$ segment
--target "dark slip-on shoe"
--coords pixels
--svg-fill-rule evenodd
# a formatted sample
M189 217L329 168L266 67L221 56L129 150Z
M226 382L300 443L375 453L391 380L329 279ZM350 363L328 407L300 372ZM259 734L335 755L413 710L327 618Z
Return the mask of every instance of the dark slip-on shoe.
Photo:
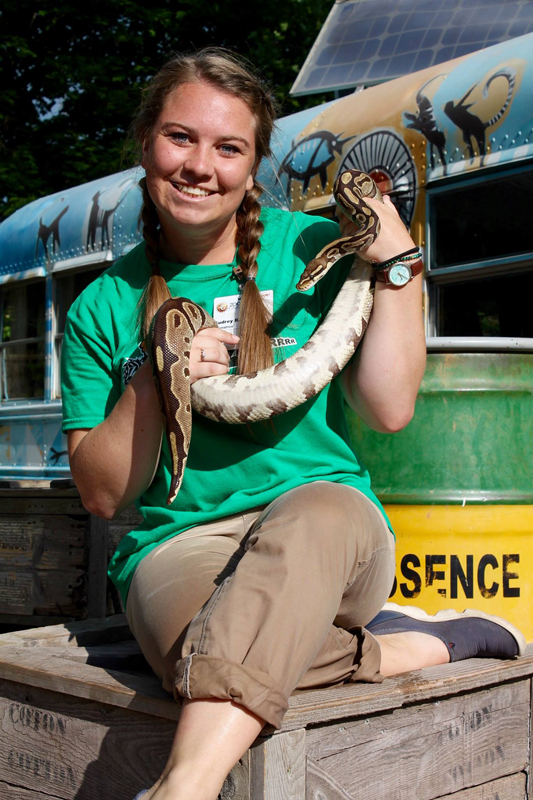
M450 655L450 661L454 662L469 658L512 658L523 654L526 644L525 638L521 632L505 619L470 608L460 613L450 609L440 611L434 615L430 615L419 608L411 606L402 606L392 603L386 603L381 611L365 628L375 636L412 631L433 635L443 641Z

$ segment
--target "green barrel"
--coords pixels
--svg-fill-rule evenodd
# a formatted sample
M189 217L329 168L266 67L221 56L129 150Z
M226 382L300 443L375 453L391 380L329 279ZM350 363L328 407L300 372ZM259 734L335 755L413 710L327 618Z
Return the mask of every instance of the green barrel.
M371 474L374 490L383 502L389 504L452 504L463 503L533 504L533 340L498 340L517 349L504 351L462 352L444 351L445 340L428 354L427 366L417 401L413 421L397 434L382 434L372 431L348 410L348 422L354 447ZM497 348L497 341L485 340L485 347Z

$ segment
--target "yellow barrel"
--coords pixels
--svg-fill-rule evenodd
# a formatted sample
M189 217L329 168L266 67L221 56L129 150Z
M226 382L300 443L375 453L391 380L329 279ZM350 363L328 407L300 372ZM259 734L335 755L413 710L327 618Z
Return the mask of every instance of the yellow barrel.
M385 506L397 538L397 570L391 600L402 605L415 605L431 613L446 608L475 608L504 617L521 629L530 642L533 638L533 482L533 351L524 349L516 352L430 352L413 421L399 434L389 435L372 432L353 414L347 416L354 447L371 473L374 490Z
M386 510L397 536L397 569L391 600L401 605L417 605L432 614L446 607L461 611L466 608L476 608L488 613L503 616L522 630L528 641L533 641L533 584L530 577L533 573L533 505L385 505Z

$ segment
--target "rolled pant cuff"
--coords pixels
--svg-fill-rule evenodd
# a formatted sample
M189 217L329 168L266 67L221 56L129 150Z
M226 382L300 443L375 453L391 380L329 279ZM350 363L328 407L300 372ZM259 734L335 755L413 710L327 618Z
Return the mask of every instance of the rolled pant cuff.
M377 639L370 632L363 628L355 628L350 631L358 638L358 657L354 666L354 670L347 682L360 682L381 683L384 679L380 672L381 662L381 649Z
M283 717L288 707L288 700L269 675L241 664L211 656L194 653L177 662L175 676L175 693L189 699L214 698L234 701L276 728L281 727Z

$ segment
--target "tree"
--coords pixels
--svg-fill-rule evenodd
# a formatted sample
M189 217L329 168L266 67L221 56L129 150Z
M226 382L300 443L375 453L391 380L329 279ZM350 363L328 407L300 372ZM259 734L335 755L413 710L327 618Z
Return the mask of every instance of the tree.
M0 14L0 74L4 89L0 99L0 219L38 197L123 169L122 155L129 122L138 103L141 88L173 51L193 49L212 44L226 46L247 57L260 69L288 113L316 104L321 98L287 98L291 86L331 7L331 0L263 0L259 3L216 2L205 0L155 0L149 9L138 0L96 0L82 4L69 0L4 0Z

